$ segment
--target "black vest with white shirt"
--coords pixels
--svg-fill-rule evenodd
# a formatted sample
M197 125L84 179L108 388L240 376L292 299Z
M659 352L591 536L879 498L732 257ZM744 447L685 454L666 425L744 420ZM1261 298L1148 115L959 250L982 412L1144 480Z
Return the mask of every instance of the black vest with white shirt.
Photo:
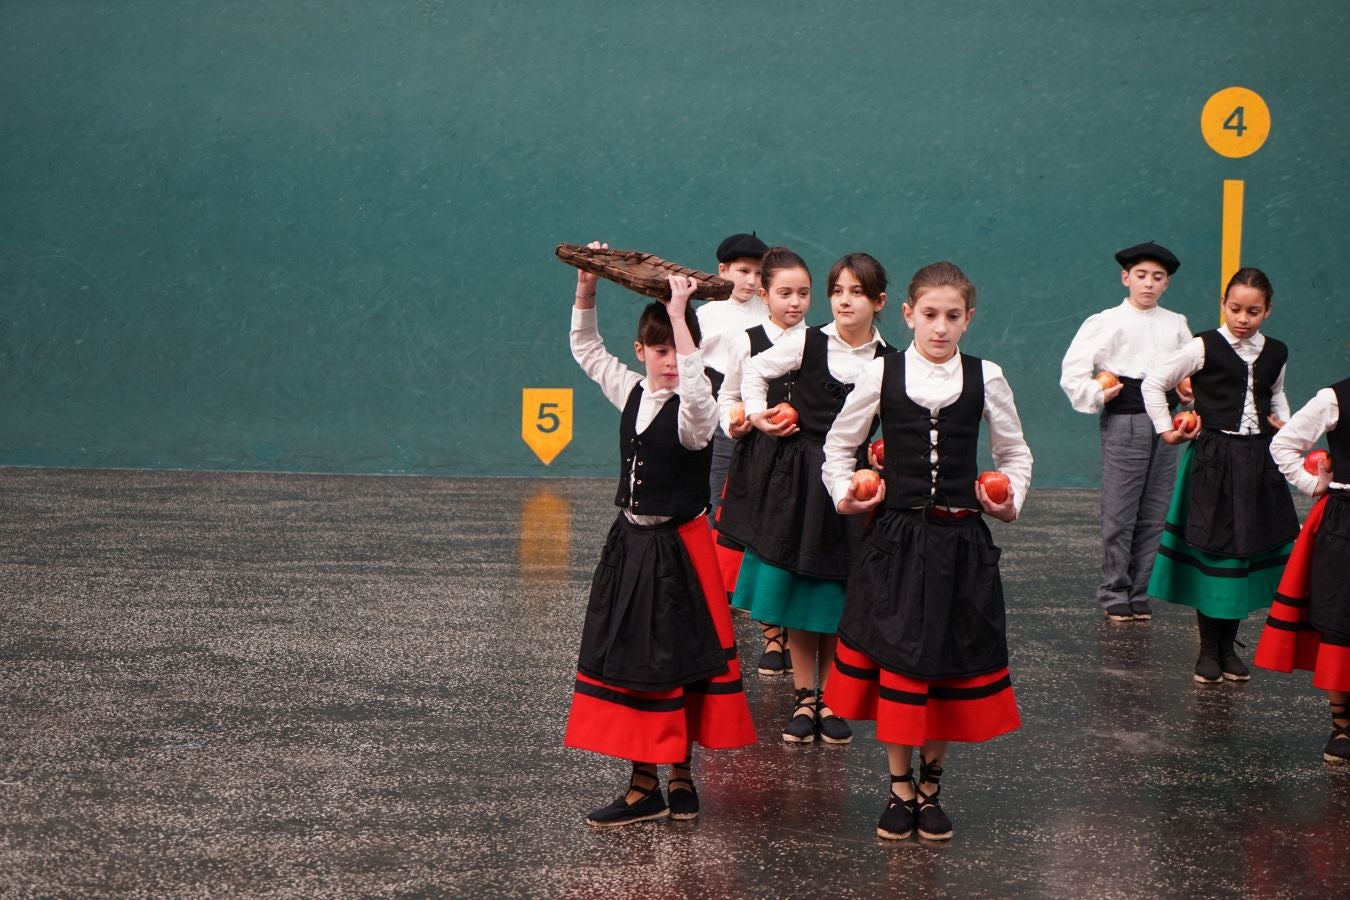
M679 407L681 399L677 393L664 403L643 432L638 433L635 426L645 387L640 383L634 387L621 415L620 432L621 469L615 505L628 508L636 515L663 516L689 518L702 514L709 504L709 477L713 453L711 442L700 450L689 450L681 444L679 436Z
M885 506L901 510L932 505L964 509L982 509L973 487L978 474L977 446L985 401L982 359L960 354L963 384L960 396L935 414L911 400L906 389L906 354L898 353L885 359L880 404L886 462L881 472L886 484Z
M1204 427L1231 432L1240 432L1248 385L1248 365L1219 330L1213 329L1196 335L1204 342L1204 366L1192 376L1195 410L1201 417ZM1269 434L1275 430L1266 418L1271 414L1274 383L1287 362L1288 348L1283 342L1266 336L1262 350L1252 365L1252 392L1260 432Z

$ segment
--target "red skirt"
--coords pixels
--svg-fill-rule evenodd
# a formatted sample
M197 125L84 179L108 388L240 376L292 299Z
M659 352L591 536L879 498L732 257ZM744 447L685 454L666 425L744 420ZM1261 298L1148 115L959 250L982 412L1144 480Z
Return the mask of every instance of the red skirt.
M640 763L679 763L687 758L691 742L696 742L708 749L725 749L752 745L756 738L741 680L729 607L706 516L698 516L678 527L678 534L695 569L727 663L727 672L703 681L663 691L645 692L616 687L578 672L563 744Z
M849 646L841 636L825 693L825 702L844 719L875 720L878 741L916 747L928 741L982 742L1019 728L1021 723L1007 667L978 676L936 680L921 680L887 670L860 651Z
M1314 556L1314 547L1328 498L1324 496L1315 503L1305 521L1287 563L1252 662L1262 668L1287 673L1296 669L1312 671L1314 687L1325 690L1350 691L1350 646L1329 642L1308 622L1308 602L1310 577Z
M738 579L739 571L744 554L744 547L731 539L723 537L719 532L718 538L715 543L715 550L723 584L729 598L734 594ZM720 503L716 513L716 521L720 523L722 512L722 507ZM724 485L722 497L726 497L726 486Z

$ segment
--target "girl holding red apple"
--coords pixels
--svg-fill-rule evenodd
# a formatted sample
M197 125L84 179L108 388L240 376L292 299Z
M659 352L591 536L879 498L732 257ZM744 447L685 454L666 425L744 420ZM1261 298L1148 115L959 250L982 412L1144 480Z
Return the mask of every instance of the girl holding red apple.
M811 281L800 256L785 248L774 247L760 263L761 279L759 292L769 312L769 322L749 327L736 338L729 350L724 379L718 398L722 429L736 441L717 516L717 551L727 593L734 593L745 547L727 534L727 530L745 532L744 519L754 511L754 501L765 479L764 472L774 456L773 440L765 437L746 420L741 393L742 374L749 360L789 336L806 330L804 319L810 305ZM774 621L760 620L765 643L756 669L760 675L775 676L794 671L785 629ZM767 383L766 390L767 403L775 406L787 399L792 381L790 373Z
M951 838L954 826L937 802L949 741L984 742L1021 725L1009 675L1004 604L996 548L982 514L1010 522L1018 516L1029 487L1032 462L1011 391L999 365L959 352L958 345L974 314L976 288L956 265L941 261L920 269L910 282L904 316L915 337L907 351L867 364L826 439L823 480L839 513L860 520L867 514L875 516L850 574L827 701L844 717L876 720L876 735L887 751L891 785L887 805L876 827L880 838L903 839L915 831L932 841ZM855 449L880 415L886 458L880 490L870 500L859 499L852 486L858 463ZM1007 480L1006 493L996 501L991 490L1006 490L998 479L977 480L977 448L982 422L988 425L994 463ZM913 753L920 752L919 780L913 781Z
M830 671L852 550L860 537L861 525L839 516L821 481L824 438L859 372L875 358L893 352L874 326L875 317L885 305L886 272L879 262L865 253L850 253L833 264L827 283L834 321L789 334L745 364L741 388L749 423L760 431L755 446L764 445L747 482L750 506L730 524L723 520L723 531L747 547L732 604L758 619L786 626L793 654L796 703L781 736L788 743L849 743L852 739L852 728L821 699ZM771 297L785 280L798 285L811 283L804 263L793 253L794 263L773 269L766 254L763 277ZM786 382L786 399L796 414L768 409L770 384ZM868 435L863 435L852 450L865 455Z
M1339 430L1340 409L1350 409L1350 378L1318 392L1311 401L1297 412L1271 441L1270 454L1290 484L1317 500L1303 524L1278 587L1253 662L1260 667L1287 673L1296 668L1313 672L1313 686L1327 691L1334 730L1323 751L1324 760L1335 765L1350 762L1350 582L1344 575L1350 564L1350 483L1335 481L1332 460L1350 460L1350 428ZM1325 433L1331 458L1321 457L1311 473L1301 456Z
M1260 332L1271 311L1273 288L1263 271L1249 267L1238 270L1227 285L1222 305L1223 326L1200 333L1151 373L1142 386L1146 408L1157 432L1169 445L1186 443L1159 553L1147 590L1152 596L1196 609L1200 646L1193 679L1202 684L1249 680L1251 673L1234 648L1239 625L1249 612L1269 605L1300 527L1289 491L1269 452L1272 438L1290 415L1284 389L1287 345ZM1188 421L1171 415L1165 394L1187 376L1191 379L1196 417Z
M587 824L604 828L659 818L693 819L700 809L692 778L692 744L696 741L706 748L732 748L754 744L755 736L741 682L726 592L722 589L707 517L711 444L718 411L698 348L698 324L687 301L698 283L686 276L670 276L671 300L651 304L642 313L634 349L646 372L634 372L606 350L597 329L595 311L596 276L579 270L571 330L572 353L585 372L619 410L622 460L616 502L621 509L611 528L593 579L564 744L628 760L633 768L627 790L613 802L588 814ZM667 801L660 788L657 764L671 764Z

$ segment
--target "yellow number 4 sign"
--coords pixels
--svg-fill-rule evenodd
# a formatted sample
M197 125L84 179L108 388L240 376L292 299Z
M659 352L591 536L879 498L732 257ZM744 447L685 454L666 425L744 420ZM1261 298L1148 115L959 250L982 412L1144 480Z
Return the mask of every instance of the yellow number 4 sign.
M573 390L569 388L563 389L538 389L524 388L522 394L522 439L545 465L549 465L573 439Z

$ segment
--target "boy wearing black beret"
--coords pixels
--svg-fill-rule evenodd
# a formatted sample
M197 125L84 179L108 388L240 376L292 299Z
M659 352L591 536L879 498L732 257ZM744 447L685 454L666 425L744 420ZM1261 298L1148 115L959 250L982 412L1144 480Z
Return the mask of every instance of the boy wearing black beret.
M1158 305L1180 263L1169 249L1151 241L1122 249L1115 254L1128 295L1122 303L1089 317L1080 327L1062 361L1061 386L1076 411L1100 415L1099 429L1102 464L1101 506L1103 545L1102 580L1095 599L1106 618L1116 622L1151 619L1147 590L1174 483L1177 461L1177 450L1159 439L1144 408L1141 384L1150 371L1192 338L1185 317ZM1188 385L1183 384L1173 401L1191 402Z
M696 311L702 334L701 348L706 369L715 395L719 392L736 339L749 328L767 322L769 318L767 306L759 294L761 263L768 246L753 233L738 233L725 238L717 247L718 275L733 282L733 293L728 301L707 302ZM711 515L715 515L729 467L733 442L719 427L714 437L714 455L710 477Z

